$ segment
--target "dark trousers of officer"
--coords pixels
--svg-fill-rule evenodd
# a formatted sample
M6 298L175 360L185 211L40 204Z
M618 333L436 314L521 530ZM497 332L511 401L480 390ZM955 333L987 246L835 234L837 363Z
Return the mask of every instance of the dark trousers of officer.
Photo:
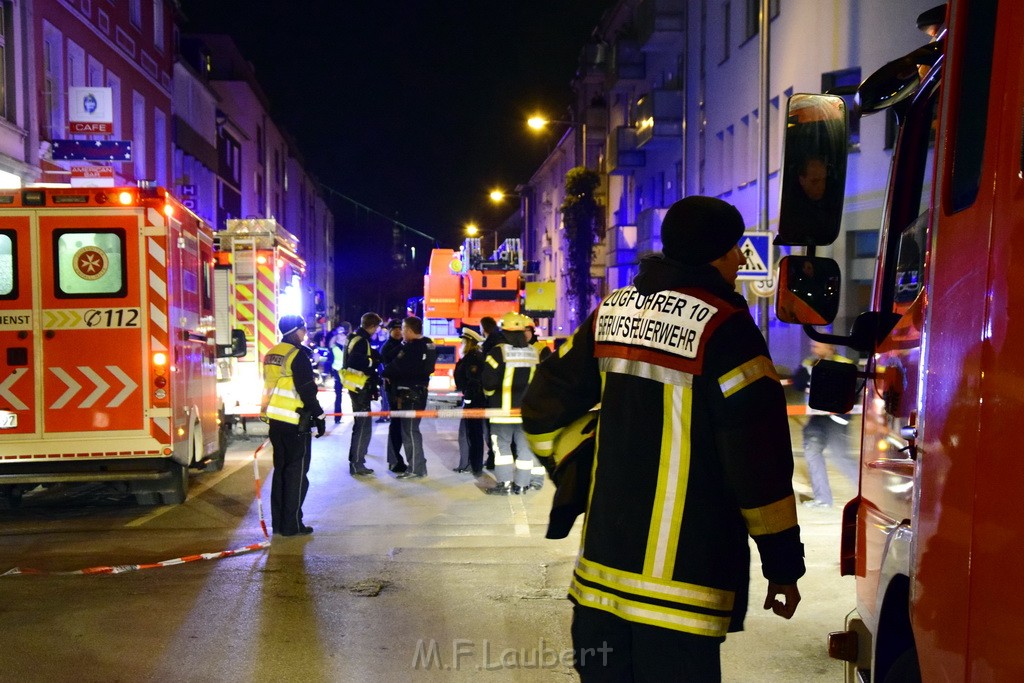
M483 467L484 425L486 420L478 418L463 418L460 420L459 437L460 455L459 470L469 467L474 474L480 474Z
M720 648L723 638L700 636L627 621L602 610L575 605L571 631L573 639L575 666L580 675L581 683L631 683L673 681L683 681L687 683L721 683Z
M350 444L349 462L353 464L365 465L365 459L371 438L373 426L371 417L354 417L352 436ZM353 412L370 412L372 395L370 390L364 389L358 392L349 392L351 400Z
M400 418L402 441L408 463L409 471L415 474L426 475L427 471L420 429L421 418ZM425 410L427 401L427 387L397 387L396 395L399 410Z
M271 419L269 429L269 436L273 450L273 469L270 503L272 528L275 533L295 534L302 525L302 507L309 485L307 475L310 463L311 443L311 436L310 432L300 433L297 426Z
M401 421L397 419L391 419L389 423L388 434L387 460L389 467L393 469L397 466L404 466L405 462L401 454L402 442ZM397 409L398 400L393 391L389 391L382 395L387 396L389 409Z

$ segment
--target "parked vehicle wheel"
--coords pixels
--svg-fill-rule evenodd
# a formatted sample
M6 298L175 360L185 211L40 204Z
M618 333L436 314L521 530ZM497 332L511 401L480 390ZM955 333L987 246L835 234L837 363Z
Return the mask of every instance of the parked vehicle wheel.
M916 652L914 648L909 648L900 654L900 655L893 663L885 677L885 683L921 683L921 677L920 668Z

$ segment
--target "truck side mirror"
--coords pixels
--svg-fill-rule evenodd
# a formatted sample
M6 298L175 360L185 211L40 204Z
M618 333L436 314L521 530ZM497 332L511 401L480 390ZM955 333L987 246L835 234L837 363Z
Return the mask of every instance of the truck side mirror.
M811 381L808 404L812 409L843 414L850 412L853 408L859 393L857 385L858 367L852 363L824 360L820 360L813 367L811 373Z
M838 237L844 200L848 143L848 126L846 105L841 97L832 95L796 94L790 98L787 110L787 126L784 141L783 171L778 233L774 243L778 245L810 246L829 245Z
M802 256L786 256L781 261L779 267L779 285L776 297L776 317L782 322L809 325L826 325L832 323L838 311L841 285L841 274L838 264L830 258Z
M247 351L247 342L244 331L240 329L233 329L231 332L231 344L217 344L217 358L226 358L228 357L239 358L246 356Z

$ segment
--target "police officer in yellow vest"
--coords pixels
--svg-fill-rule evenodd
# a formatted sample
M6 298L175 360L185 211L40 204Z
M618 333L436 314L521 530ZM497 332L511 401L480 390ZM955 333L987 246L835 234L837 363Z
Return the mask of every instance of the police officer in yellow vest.
M264 387L261 418L269 423L269 435L273 450L274 468L271 491L271 516L274 533L284 536L312 534L313 528L303 523L301 507L308 488L307 476L311 451L311 428L315 425L318 438L325 433L324 412L317 399L317 389L311 363L312 352L302 344L306 334L305 322L300 316L286 315L278 322L283 340L268 351L264 358Z

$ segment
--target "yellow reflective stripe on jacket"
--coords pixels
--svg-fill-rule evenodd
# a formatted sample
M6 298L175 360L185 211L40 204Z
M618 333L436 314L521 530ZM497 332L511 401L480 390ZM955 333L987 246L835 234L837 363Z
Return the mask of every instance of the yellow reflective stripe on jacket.
M580 556L577 561L575 572L581 579L611 589L660 600L685 603L689 605L727 612L732 610L735 596L733 591L651 576L609 567Z
M562 430L557 430L553 432L542 434L526 434L527 440L533 453L539 456L549 456L553 453L555 438Z
M690 472L691 440L690 429L692 417L692 387L684 386L664 385L664 417L658 478L644 561L644 575L660 578L671 577L674 573Z
M751 509L740 509L746 522L749 534L755 536L774 534L795 527L798 523L794 496L790 495L780 500L765 506Z
M262 412L268 418L291 424L299 424L298 409L302 407L303 401L295 389L294 379L291 369L291 363L299 352L298 348L290 344L282 343L270 349L265 357L264 370L264 408ZM281 359L279 365L277 358Z
M724 637L727 633L730 622L730 616L717 616L689 610L648 603L601 590L581 583L574 579L569 588L570 596L582 605L604 610L631 622L647 624L653 626L705 636Z
M780 379L770 359L765 356L757 356L719 378L719 384L724 396L728 397L756 381L766 377L778 382Z

